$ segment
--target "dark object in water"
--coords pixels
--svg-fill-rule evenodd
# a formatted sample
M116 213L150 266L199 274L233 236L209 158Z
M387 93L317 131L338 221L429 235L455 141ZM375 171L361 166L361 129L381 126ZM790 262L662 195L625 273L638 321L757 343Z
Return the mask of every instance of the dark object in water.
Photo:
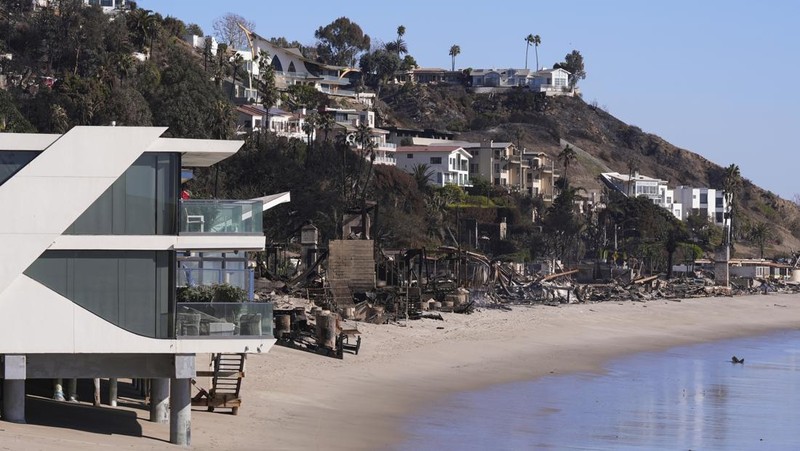
M738 358L734 355L731 360L732 363L735 364L743 364L744 362L744 358Z

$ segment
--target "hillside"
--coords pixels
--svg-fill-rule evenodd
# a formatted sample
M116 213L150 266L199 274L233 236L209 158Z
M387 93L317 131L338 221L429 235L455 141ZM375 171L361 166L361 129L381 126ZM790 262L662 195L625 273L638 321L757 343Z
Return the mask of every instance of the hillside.
M0 125L5 132L62 133L75 125L168 125L168 136L218 139L245 138L244 150L212 171L198 171L190 189L201 197L252 197L291 190L293 205L270 212L265 223L269 240L287 241L298 228L312 220L326 240L340 235L343 217L365 208L368 199L379 206L373 229L376 239L387 247L414 247L452 243L458 220L452 210L468 200L460 190L436 189L394 167L365 164L366 158L325 133L309 146L303 140L282 138L271 133L237 134L232 82L241 80L241 66L228 50L211 57L181 41L188 27L181 20L138 9L110 21L98 8L85 8L82 2L65 2L58 11L49 7L35 13L29 3L0 6L0 28L9 31L0 43L0 70ZM474 141L507 141L557 157L564 139L576 147L577 160L569 166L570 185L590 191L600 189L597 174L607 171L626 173L635 166L641 173L668 180L672 187L680 184L721 188L724 169L687 150L679 149L660 138L622 122L596 106L586 104L579 98L542 98L522 89L503 94L475 95L463 86L410 84L381 86L377 125L443 129L459 133L459 139ZM744 180L740 198L742 205L737 229L737 255L757 255L748 245L750 229L766 224L774 226L765 254L780 255L800 249L800 213L797 206ZM553 241L559 230L550 234L531 222L531 210L542 209L541 201L484 190L488 197L472 196L474 219L485 222L508 216L511 231L497 254L513 255L520 261L545 252L554 257ZM304 106L311 110L347 102L341 98L329 98L309 87L310 91L284 92L284 108ZM574 238L584 239L586 248L573 250L577 259L590 248L598 250L600 245L579 232L592 223L577 224ZM565 199L566 211L575 204Z
M580 97L553 97L543 100L522 91L507 94L477 95L460 86L435 86L417 85L387 89L381 110L385 123L409 127L444 129L458 133L458 139L469 141L512 141L526 148L544 152L555 159L562 148L558 143L563 139L583 150L569 169L571 183L587 190L602 189L597 177L600 172L614 171L627 174L631 166L638 168L640 173L669 181L669 187L684 185L722 189L724 168L689 150L678 148L656 135L643 132L640 128L624 123L599 107L585 103ZM786 252L800 249L800 207L758 187L745 178L741 192L743 233L754 224L766 222L776 225L778 233L770 249L774 252L781 248ZM756 255L756 251L745 244L737 246L740 255Z

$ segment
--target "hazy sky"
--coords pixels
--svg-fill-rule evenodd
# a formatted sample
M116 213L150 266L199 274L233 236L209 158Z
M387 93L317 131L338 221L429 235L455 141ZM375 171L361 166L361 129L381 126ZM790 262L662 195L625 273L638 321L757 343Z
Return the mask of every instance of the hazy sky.
M344 15L356 23L374 40L394 40L398 24L406 27L405 39L410 52L422 67L450 68L449 48L456 43L462 50L456 61L457 68L523 68L525 63L525 35L540 34L539 66L550 67L575 48L584 56L587 78L579 84L586 102L595 101L617 117L723 166L736 163L745 178L789 200L800 191L800 156L795 154L800 126L798 73L800 68L800 1L678 0L656 2L648 0L591 0L470 3L462 1L407 0L402 2L361 1L237 2L182 0L138 0L138 6L200 25L207 34L213 34L212 20L232 11L256 23L256 32L266 37L282 36L312 46L315 30ZM535 66L534 48L529 49L529 67Z

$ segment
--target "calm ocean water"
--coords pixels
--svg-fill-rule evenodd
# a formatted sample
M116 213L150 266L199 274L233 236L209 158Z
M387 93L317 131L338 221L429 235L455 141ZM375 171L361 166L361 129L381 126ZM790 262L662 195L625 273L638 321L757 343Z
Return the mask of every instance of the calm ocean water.
M687 450L800 450L800 330L755 337L674 348L664 352L639 354L610 362L604 374L582 374L549 377L534 381L495 386L485 390L451 395L434 408L415 415L407 424L408 440L395 450L527 450L534 449L605 450L648 449ZM744 365L730 363L733 355L744 358Z

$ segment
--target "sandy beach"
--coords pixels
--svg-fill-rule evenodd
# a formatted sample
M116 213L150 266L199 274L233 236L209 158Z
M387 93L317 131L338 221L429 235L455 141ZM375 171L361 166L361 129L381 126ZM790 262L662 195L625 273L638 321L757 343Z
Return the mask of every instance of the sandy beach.
M267 354L250 356L243 387L244 404L238 416L195 409L192 416L192 449L265 449L384 449L401 441L405 416L431 405L449 393L549 375L602 370L604 361L622 355L720 339L757 335L775 330L800 328L800 295L772 295L686 299L681 301L617 302L547 306L515 307L513 311L483 310L471 315L444 314L444 321L426 319L391 325L356 324L364 339L359 355L345 354L344 361L276 346ZM168 426L147 422L148 411L134 407L96 409L85 405L57 405L49 401L29 397L30 425L0 423L0 449L171 449ZM205 369L209 357L199 355L197 370Z

